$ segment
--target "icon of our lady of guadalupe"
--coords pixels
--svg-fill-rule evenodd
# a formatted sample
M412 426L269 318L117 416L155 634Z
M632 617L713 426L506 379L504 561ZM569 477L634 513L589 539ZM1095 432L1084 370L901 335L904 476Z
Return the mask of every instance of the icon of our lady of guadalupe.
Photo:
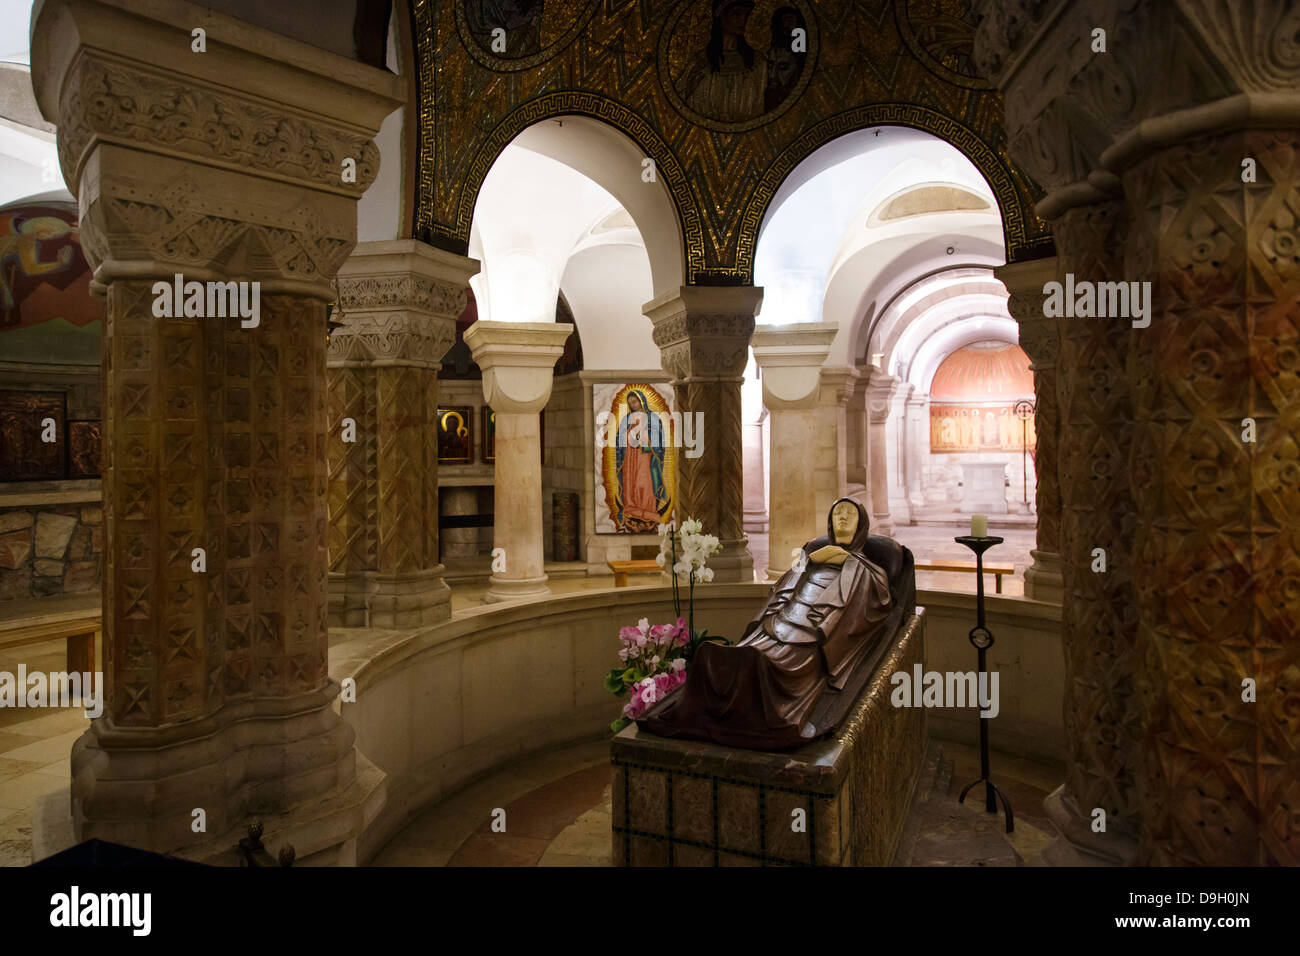
M665 448L664 431L649 408L645 395L634 389L627 393L627 411L625 421L619 424L620 439L616 447L616 468L618 495L615 525L628 532L654 532L662 520L669 503L664 480Z

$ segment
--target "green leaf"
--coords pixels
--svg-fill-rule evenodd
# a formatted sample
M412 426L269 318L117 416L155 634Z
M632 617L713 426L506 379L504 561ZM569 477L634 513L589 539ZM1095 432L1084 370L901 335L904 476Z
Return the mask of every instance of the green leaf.
M610 723L610 729L613 734L617 734L618 733L632 722L629 718L621 717Z

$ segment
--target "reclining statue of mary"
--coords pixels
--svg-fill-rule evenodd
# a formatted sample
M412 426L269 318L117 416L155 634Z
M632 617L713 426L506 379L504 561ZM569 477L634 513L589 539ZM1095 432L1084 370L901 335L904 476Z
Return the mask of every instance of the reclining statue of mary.
M915 582L912 553L891 538L869 535L869 517L860 503L844 497L833 504L828 517L828 534L805 544L802 559L777 581L765 606L749 624L742 639L734 645L707 642L698 647L685 684L637 721L640 728L661 736L707 740L733 747L769 750L791 750L833 731L851 709L904 618L915 611Z

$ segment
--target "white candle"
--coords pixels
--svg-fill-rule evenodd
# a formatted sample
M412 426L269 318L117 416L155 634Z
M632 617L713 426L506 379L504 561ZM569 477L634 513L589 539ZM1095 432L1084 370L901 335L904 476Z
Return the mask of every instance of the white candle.
M970 536L975 537L986 537L988 532L988 520L986 515L971 515Z

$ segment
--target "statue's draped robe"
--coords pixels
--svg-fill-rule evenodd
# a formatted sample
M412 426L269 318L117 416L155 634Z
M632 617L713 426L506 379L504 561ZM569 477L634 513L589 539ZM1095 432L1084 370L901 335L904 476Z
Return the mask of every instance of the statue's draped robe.
M868 517L860 507L859 527L842 565L810 563L801 570L790 569L776 584L765 607L750 624L737 646L705 643L698 649L683 688L639 722L648 730L663 736L705 738L730 746L781 750L803 744L832 728L814 726L808 719L827 689L840 690L852 670L884 636L894 603L886 572L861 553L868 534Z

